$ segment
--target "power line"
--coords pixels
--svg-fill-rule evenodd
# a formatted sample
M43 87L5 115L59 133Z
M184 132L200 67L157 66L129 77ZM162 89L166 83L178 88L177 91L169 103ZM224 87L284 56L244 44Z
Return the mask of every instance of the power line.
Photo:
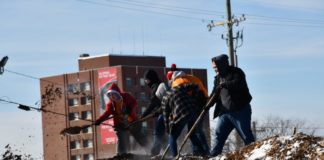
M194 17L187 16L174 14L165 13L153 11L146 10L134 8L120 6L108 4L106 3L95 2L86 0L76 0L84 3L86 3L93 4L106 7L118 8L120 9L136 11L140 12L149 13L164 15L178 17L178 18L182 18L194 20L203 21L208 21L207 19Z
M193 10L183 9L179 9L180 7L177 8L173 7L165 7L157 6L152 3L147 3L135 1L128 1L112 0L105 0L108 2L119 3L129 5L143 7L147 7L159 9L166 10L174 11L178 12L182 12L192 14L199 14L208 15L212 15L214 16L218 14L208 12L204 12ZM217 15L220 16L224 16L222 15Z
M298 27L313 28L323 28L324 26L324 25L310 25L304 24L306 25L298 24L300 25L296 24L291 24L275 23L270 23L254 22L245 22L248 24L257 25L272 26L288 27Z
M176 9L187 10L188 12L192 12L203 13L212 14L219 13L224 14L226 12L212 10L200 9L196 8L182 7L173 5L159 4L158 5L158 6L162 6ZM128 1L128 2L130 1L136 3L145 4L157 6L157 4L155 3L143 2L132 0L120 0L123 1ZM221 15L223 16L225 15Z
M151 7L155 8L164 9L182 12L191 13L191 14L194 13L212 15L216 15L224 17L225 12L208 10L204 10L192 8L188 8L170 5L167 5L159 4L159 6L166 6L166 8L164 7L156 7L156 4L152 3L141 2L132 0L131 1L127 0L128 1L122 0L107 0L105 1L121 3L126 4L133 5L137 6L133 3L146 4L144 5L137 5L138 6L147 7ZM282 17L276 17L261 15L250 14L246 14L247 16L251 16L248 18L257 19L272 19L278 21L283 21L288 22L286 21L301 23L315 23L317 22L324 23L324 20L312 19L301 19ZM181 9L183 10L178 10ZM254 17L256 18L251 18Z
M18 75L23 77L32 79L37 80L38 80L51 83L52 84L54 84L64 87L64 85L59 83L47 80L41 79L37 77L29 75L22 73L18 73L20 72L13 71L6 69L5 70L5 71L10 73Z
M306 19L298 19L282 17L276 17L260 15L251 14L247 14L247 17L248 15L250 19L255 19L256 21L254 22L247 22L247 24L260 25L290 27L320 28L324 26L321 25L310 25L309 23L313 24L324 23L324 20ZM205 21L209 21L209 20L202 18L192 17L183 15L175 14L165 13L154 11L145 10L136 8L113 5L107 3L103 3L86 0L77 0L84 3L86 3L93 4L106 7L118 8L126 10L130 10L140 12L157 14L170 16L194 20ZM123 3L131 5L136 5L144 7L144 6L148 7L153 5L153 3L147 3L135 1L131 2L146 4L147 5L142 5L134 4L127 2L117 2L118 3ZM174 9L170 8L156 7L154 8L167 9L171 10L169 9L176 10ZM171 7L178 8L184 8L186 7L181 7L173 6ZM214 11L207 10L205 11L215 12L217 11ZM189 9L193 9L194 11L194 8L186 8ZM168 5L166 6L170 7L172 6ZM296 24L290 24L292 23L298 23ZM112 1L117 1L115 0L109 0ZM219 13L224 13L222 12L216 12ZM257 21L258 19L261 21Z
M262 3L267 4L267 6L271 5L273 6L277 6L279 8L293 9L297 9L308 10L314 12L323 12L324 10L324 9L320 8L310 7L305 7L295 6L289 5L285 5L281 3L277 3L269 1L265 2Z
M249 19L256 19L272 21L290 22L303 23L324 23L324 20L316 19L300 19L294 18L280 17L276 17L260 15L247 14L245 15L249 17Z

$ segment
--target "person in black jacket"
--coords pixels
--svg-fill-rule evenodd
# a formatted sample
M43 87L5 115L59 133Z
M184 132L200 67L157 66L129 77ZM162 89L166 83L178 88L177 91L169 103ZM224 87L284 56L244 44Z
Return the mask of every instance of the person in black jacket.
M211 151L211 156L216 156L221 153L225 142L227 138L231 131L235 128L238 133L243 140L246 146L247 145L255 141L254 137L251 130L251 118L252 112L250 104L252 97L249 92L244 72L240 68L231 66L229 65L228 56L224 54L217 56L212 58L212 66L216 73L212 94L215 94L216 92L220 92L220 96L215 99L214 103L216 103L214 114L214 118L218 117L218 121L216 122L215 141L214 146Z
M163 139L165 135L165 128L164 121L162 113L161 104L161 98L158 97L156 93L159 86L164 83L160 80L158 75L154 70L150 69L145 72L144 77L145 82L151 89L151 93L150 102L148 106L141 116L141 118L145 117L150 114L159 110L160 108L161 112L156 113L155 123L155 127L153 135L153 145L151 151L151 155L154 156L159 154L163 143Z

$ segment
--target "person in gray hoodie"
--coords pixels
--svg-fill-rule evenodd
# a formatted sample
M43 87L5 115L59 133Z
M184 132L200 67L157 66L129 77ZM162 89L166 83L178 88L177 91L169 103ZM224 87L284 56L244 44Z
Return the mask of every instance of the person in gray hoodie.
M215 128L215 145L212 149L211 156L216 156L221 153L226 140L231 131L235 128L238 133L246 145L247 145L255 141L254 137L251 130L251 118L252 112L250 104L252 97L250 94L247 84L244 72L240 68L231 66L229 65L228 56L224 54L217 56L212 58L212 66L216 73L212 94L215 94L216 92L220 92L220 96L214 100L214 104L216 103L214 114L214 118L218 117L218 119Z

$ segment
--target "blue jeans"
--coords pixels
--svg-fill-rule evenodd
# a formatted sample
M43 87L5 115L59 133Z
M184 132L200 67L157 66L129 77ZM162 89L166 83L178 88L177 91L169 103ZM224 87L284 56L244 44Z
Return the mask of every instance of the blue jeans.
M181 133L184 127L187 125L188 129L188 131L190 130L197 118L197 117L194 112L192 115L188 116L187 117L183 119L171 128L171 132L169 136L169 143L171 152L173 157L177 156L178 153L177 148L177 139ZM207 144L207 142L201 142L199 136L204 137L204 133L203 136L200 134L202 130L198 128L196 128L193 132L189 138L190 138L192 145L193 153L196 154L200 155L204 155L203 143Z
M204 120L202 119L199 123L196 128L196 133L200 142L202 149L201 151L199 148L195 148L195 146L193 146L193 153L194 155L198 155L205 156L210 155L210 149L208 145L207 139L204 132L203 131L203 124Z
M157 155L159 154L163 143L163 139L165 135L165 130L164 119L162 114L160 114L155 120L155 127L153 137L153 145L151 151L151 155L154 156L152 155Z
M215 145L212 150L211 152L211 156L216 156L220 154L221 153L226 140L228 137L231 131L235 128L238 133L246 145L247 145L255 141L253 134L251 130L251 118L252 112L251 107L248 103L248 106L246 106L240 110L239 111L229 112L225 112L221 114L218 118L217 125L216 123L215 138Z

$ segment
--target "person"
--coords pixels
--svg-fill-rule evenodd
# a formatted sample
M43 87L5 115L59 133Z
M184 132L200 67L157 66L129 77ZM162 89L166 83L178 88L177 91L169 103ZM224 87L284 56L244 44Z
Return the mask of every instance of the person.
M174 157L178 154L177 147L177 139L181 133L184 128L187 124L188 132L195 122L198 117L198 115L201 111L202 107L205 103L207 98L207 91L200 80L196 77L186 74L182 71L174 71L172 78L172 90L163 98L162 102L165 121L169 135L169 143L172 154ZM200 123L193 133L189 137L192 143L193 155L200 156L209 156L209 149L207 141L202 129L202 123Z
M212 102L214 102L212 106L216 103L214 114L214 118L218 117L215 128L215 145L211 151L211 156L215 156L219 155L222 151L225 142L227 138L231 131L235 128L238 133L243 140L246 146L247 145L255 141L254 137L251 130L251 116L252 112L250 104L252 97L249 92L244 72L240 68L231 66L229 65L228 56L224 54L217 56L212 58L212 66L216 73L213 90L211 94L216 94L217 91L220 95Z
M127 141L126 135L128 130L138 143L143 147L145 147L147 143L145 137L142 133L138 131L138 125L134 125L126 130L125 127L129 124L137 120L137 116L136 111L137 107L137 103L133 96L125 92L121 92L117 84L113 83L108 89L106 96L110 99L106 106L105 111L93 124L98 125L109 118L110 115L113 115L114 127L115 132L117 136L117 155L123 155L127 153Z
M167 90L167 85L161 81L155 70L149 69L144 74L144 80L148 87L150 87L151 91L150 101L148 106L144 111L141 117L142 119L150 114L156 114L155 117L155 126L153 134L153 145L151 149L151 156L155 156L159 154L162 146L163 144L163 140L165 136L165 129L163 115L162 116L161 101L162 97L165 93L166 88Z

